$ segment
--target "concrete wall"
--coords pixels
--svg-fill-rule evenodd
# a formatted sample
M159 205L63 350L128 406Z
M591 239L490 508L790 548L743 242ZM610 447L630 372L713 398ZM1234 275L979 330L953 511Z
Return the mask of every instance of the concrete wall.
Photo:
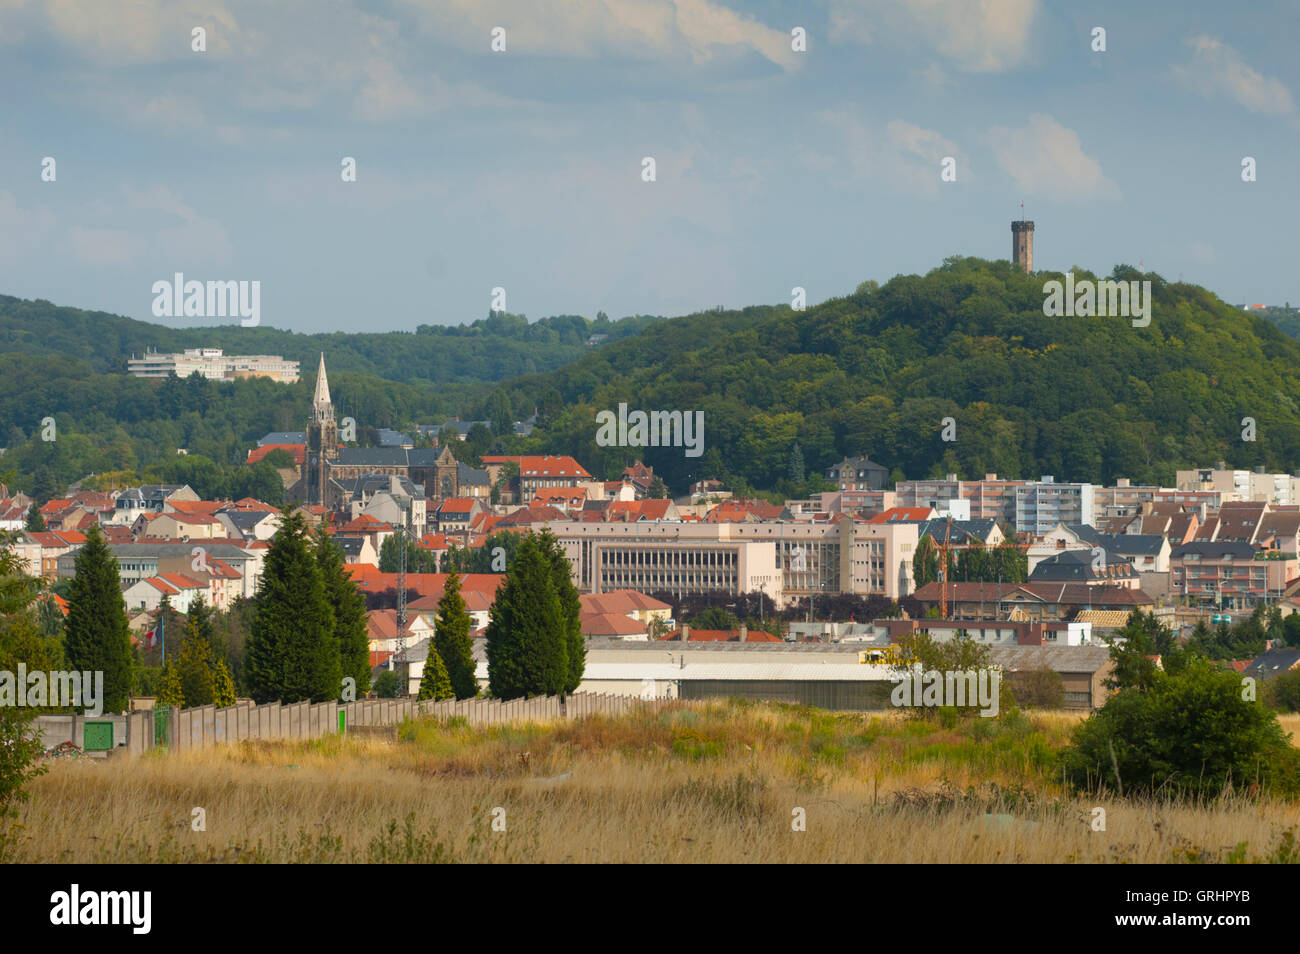
M472 725L546 721L600 714L613 715L653 706L653 702L596 693L579 693L562 700L557 696L513 700L477 699L457 701L369 700L349 703L241 704L220 709L212 705L187 709L171 708L169 739L155 739L155 712L138 712L125 716L106 716L97 721L113 721L116 751L135 755L161 745L179 751L203 749L218 744L248 740L306 739L338 734L340 712L344 713L346 726L392 726L408 719L463 717ZM37 718L37 727L46 750L69 740L83 748L85 716L48 715Z

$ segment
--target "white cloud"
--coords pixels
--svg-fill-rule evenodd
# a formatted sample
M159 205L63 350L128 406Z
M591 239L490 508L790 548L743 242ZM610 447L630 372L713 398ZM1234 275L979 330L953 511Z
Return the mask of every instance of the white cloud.
M526 5L513 0L404 0L418 11L426 32L450 38L460 47L489 55L490 31L498 25L506 29L507 53L491 55L543 55L582 58L618 56L639 61L689 59L696 63L707 62L729 50L752 51L789 71L800 65L799 56L791 50L790 35L785 29L775 29L710 0L599 0L582 4L567 0L531 0Z
M121 65L161 62L193 56L223 55L239 49L243 44L239 27L232 14L221 3L164 2L160 0L46 0L44 7L49 28L58 37L84 54L104 64ZM195 53L191 47L191 30L200 26L206 29L207 53Z
M1084 153L1078 133L1057 123L1051 116L1036 114L1030 117L1026 126L1019 128L993 127L988 134L999 166L1013 178L1018 189L1025 195L1072 201L1100 198L1119 198L1120 192L1117 186L1105 176L1098 161Z
M1265 77L1251 68L1234 48L1206 35L1188 38L1187 43L1194 51L1190 65L1175 67L1175 75L1191 89L1205 96L1217 94L1226 95L1250 111L1274 114L1291 114L1294 110L1294 103L1288 88L1279 81Z
M822 110L815 117L838 130L844 141L843 165L847 166L851 178L884 184L893 192L903 192L928 198L938 198L940 186L940 162L946 156L957 158L959 182L971 179L969 164L955 143L938 132L896 119L886 124L883 130L872 128L847 108Z
M867 0L831 0L829 15L829 38L834 43L891 46L903 43L910 47L925 49L944 57L957 69L967 72L1000 72L1021 65L1028 51L1029 32L1037 11L1037 0Z
M11 263L17 261L21 253L39 245L55 224L55 217L52 213L42 210L25 211L19 207L12 193L0 190L0 262Z
M132 261L137 247L137 242L134 236L124 230L89 228L74 226L69 233L69 245L74 260L79 264L93 266L120 265Z

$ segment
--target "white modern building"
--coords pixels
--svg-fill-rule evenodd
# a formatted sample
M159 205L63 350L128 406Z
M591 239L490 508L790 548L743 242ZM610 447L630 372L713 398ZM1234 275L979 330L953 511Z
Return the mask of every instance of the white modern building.
M222 349L200 348L169 354L150 352L139 358L132 356L128 361L128 372L134 376L148 378L166 378L170 373L185 379L195 373L212 380L233 380L254 377L266 377L282 383L292 383L299 380L299 362L285 359L278 355L224 355Z

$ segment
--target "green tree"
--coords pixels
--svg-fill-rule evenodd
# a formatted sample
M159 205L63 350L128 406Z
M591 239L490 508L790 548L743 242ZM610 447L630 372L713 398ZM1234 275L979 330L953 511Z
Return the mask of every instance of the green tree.
M174 665L169 662L164 668L164 675L161 687L156 698L155 705L158 708L173 706L182 707L186 705L181 679Z
M373 685L373 693L380 698L397 698L401 685L397 673L392 670L384 670L376 678Z
M461 579L453 569L449 575L438 603L434 641L435 652L445 665L450 682L457 699L474 698L479 691L475 673L475 662L472 654L473 640L470 634L471 622L461 590Z
M213 703L219 707L227 707L235 705L237 698L233 681L224 661L218 659L213 672Z
M442 701L456 696L449 677L448 671L435 647L431 643L422 673L417 699L421 701L426 700Z
M64 617L62 609L52 596L48 594L37 600L37 615L42 634L48 637L59 637L62 633L64 625Z
M1177 646L1172 632L1151 613L1143 613L1134 609L1125 625L1107 638L1113 670L1106 682L1107 688L1116 689L1136 688L1142 690L1152 688L1160 671L1153 657L1159 656L1166 671L1175 673L1183 666L1184 654Z
M487 415L492 432L499 437L508 437L513 435L513 411L509 397L503 390L496 390L490 397L487 404Z
M65 626L65 654L70 669L104 673L103 711L113 713L124 712L128 707L133 675L133 662L129 630L120 584L119 565L106 545L97 525L92 527L75 559L75 575L69 593L69 613Z
M35 670L52 670L48 640L42 638L29 612L29 605L37 590L37 581L24 574L21 562L12 548L12 537L0 531L0 670L13 673L20 662ZM39 734L33 732L31 724L37 713L29 707L0 706L0 825L12 817L18 804L28 798L26 783L46 770L37 761L42 751ZM0 862L5 860L6 837L0 828Z
M572 566L557 538L548 528L538 535L539 545L550 561L554 587L561 609L567 658L567 678L563 687L566 693L575 692L582 680L585 669L586 646L581 629L581 602L580 595L572 580Z
M246 656L246 680L254 699L260 703L275 701L289 703L305 700L320 702L339 698L342 674L339 646L334 634L334 616L327 598L322 574L309 542L309 533L302 512L285 508L280 528L272 539L259 585Z
M25 529L29 532L43 532L47 530L47 525L43 517L37 504L33 502L28 511L25 520Z
M791 449L788 464L788 475L791 482L796 485L803 485L806 476L804 456L798 442L795 442Z
M563 608L555 590L551 563L536 538L531 535L523 538L508 569L507 578L498 591L491 607L486 639L490 695L500 699L562 694L569 681L570 675Z
M932 538L927 534L919 539L913 558L913 580L917 589L938 579L938 553Z
M689 624L692 628L700 630L718 630L733 631L738 629L739 621L737 617L727 610L718 606L712 606L704 609L690 619Z
M209 658L213 663L224 655L217 641L216 631L213 619L214 614L201 595L196 595L189 604L186 615L186 632L200 640L207 648Z
M334 637L338 644L342 677L353 677L358 698L367 694L371 685L370 651L365 598L345 568L342 550L323 529L317 533L316 558L322 574L326 596L332 610Z
M212 657L210 646L206 640L191 629L185 636L173 664L169 662L180 681L182 694L187 706L194 707L212 704L214 700L214 682Z

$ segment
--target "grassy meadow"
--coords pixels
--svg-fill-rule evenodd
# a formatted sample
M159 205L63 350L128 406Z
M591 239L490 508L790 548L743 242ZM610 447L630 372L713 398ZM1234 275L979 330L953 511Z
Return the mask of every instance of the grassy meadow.
M564 722L471 728L459 721L406 723L389 738L353 736L302 742L245 743L174 755L156 751L141 758L51 760L48 773L34 780L16 822L0 830L0 858L17 862L894 862L1164 863L1300 861L1300 808L1294 803L1229 795L1202 804L1079 797L1062 787L1055 755L1081 716L1064 713L1012 713L950 725L890 713L832 713L786 705L734 702L677 703L658 711ZM1298 735L1300 716L1283 716L1284 729ZM1093 830L1096 808L1105 809L1105 831ZM205 830L195 831L195 809L203 809Z

